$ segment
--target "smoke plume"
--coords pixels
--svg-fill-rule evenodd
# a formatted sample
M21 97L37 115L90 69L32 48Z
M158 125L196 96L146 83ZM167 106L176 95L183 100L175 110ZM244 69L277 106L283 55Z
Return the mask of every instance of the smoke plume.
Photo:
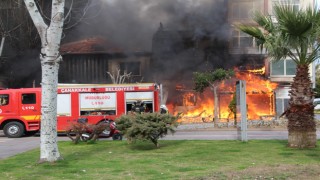
M142 51L151 51L152 37L159 27L160 21L164 26L164 28L171 30L188 30L193 31L195 38L202 36L206 33L214 34L215 37L225 39L228 35L228 25L226 21L227 6L224 0L94 0L87 9L86 16L74 30L67 34L65 41L75 40L77 38L85 38L99 35L104 37L109 41L127 50Z

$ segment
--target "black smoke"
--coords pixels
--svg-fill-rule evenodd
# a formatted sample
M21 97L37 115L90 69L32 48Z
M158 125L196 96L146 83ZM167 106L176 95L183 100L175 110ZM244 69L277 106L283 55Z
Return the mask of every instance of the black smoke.
M228 36L228 30L229 26L226 20L227 8L226 0L93 0L86 10L86 17L76 26L71 30L66 32L65 42L73 41L79 39L96 36L103 36L109 41L120 46L128 51L150 51L152 46L152 37L159 27L160 21L166 29L175 30L188 30L193 32L194 39L208 34L213 35L217 38L225 40Z
M5 85L6 83L6 87L11 88L32 87L40 87L41 77L41 67L39 55L39 51L37 50L29 50L22 53L24 54L19 54L13 58L12 58L5 64L5 68L2 72L6 78Z
M183 84L189 89L193 89L192 80L192 73L196 71L209 71L219 68L232 68L234 63L228 52L230 31L230 25L228 22L228 0L93 0L86 12L86 18L82 20L79 25L67 32L63 42L69 42L91 37L103 37L109 42L118 46L126 52L151 52L151 68L144 79L149 82L165 83L170 92L170 96L174 97L176 85Z

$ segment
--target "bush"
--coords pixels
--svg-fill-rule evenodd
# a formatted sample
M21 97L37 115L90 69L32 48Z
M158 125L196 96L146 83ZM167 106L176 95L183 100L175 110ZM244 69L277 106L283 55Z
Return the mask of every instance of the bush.
M135 142L137 140L150 141L157 147L159 148L158 139L166 136L169 132L173 134L175 132L174 128L178 125L177 121L179 116L174 116L169 114L149 113L143 114L136 114L124 115L116 119L117 123L117 129L120 130L129 143Z
M74 144L78 144L80 140L84 141L88 141L89 139L91 143L96 141L99 137L100 134L105 130L109 128L109 124L107 123L100 123L96 125L92 124L85 123L81 122L78 122L70 124L66 131L67 136L71 139ZM73 138L71 134L75 134L75 138ZM83 134L85 134L89 137L84 137Z

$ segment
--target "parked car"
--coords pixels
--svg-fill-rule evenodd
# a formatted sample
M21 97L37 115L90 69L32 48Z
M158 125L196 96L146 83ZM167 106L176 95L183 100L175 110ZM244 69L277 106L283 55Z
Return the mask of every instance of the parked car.
M316 110L320 110L320 98L315 98L313 103L315 107L313 108Z

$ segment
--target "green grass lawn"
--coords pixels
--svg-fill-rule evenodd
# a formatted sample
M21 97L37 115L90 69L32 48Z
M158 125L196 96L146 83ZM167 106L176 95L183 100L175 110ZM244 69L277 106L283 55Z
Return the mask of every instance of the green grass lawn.
M55 163L50 163L38 164L39 154L39 149L34 150L5 159L0 161L0 179L44 179L48 180L53 179L92 179L96 180L113 179L136 179L138 180L149 179L253 179L257 178L278 179L320 179L320 148L304 150L296 149L290 149L286 147L287 141L279 140L250 140L247 144L240 141L186 141L181 140L177 141L168 141L160 141L160 148L155 148L154 145L148 142L139 142L135 144L129 144L125 141L99 141L94 144L88 144L82 143L75 145L69 141L59 142L59 149L64 159Z

